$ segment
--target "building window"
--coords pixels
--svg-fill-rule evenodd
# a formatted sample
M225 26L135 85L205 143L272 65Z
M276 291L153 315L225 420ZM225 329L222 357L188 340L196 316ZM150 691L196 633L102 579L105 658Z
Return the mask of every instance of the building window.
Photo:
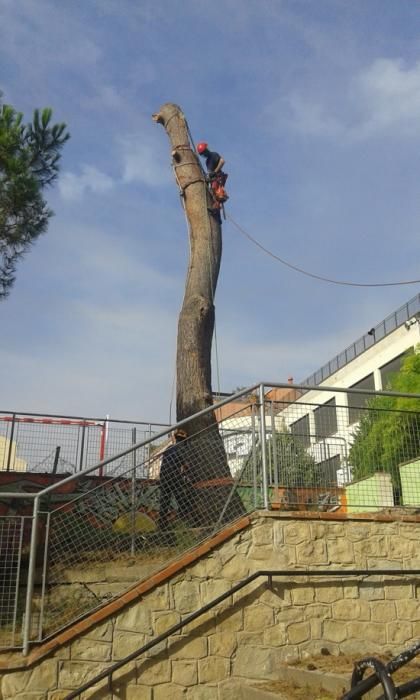
M311 442L310 437L310 428L309 415L306 415L290 425L290 429L293 436L299 440L300 444L304 447L309 447Z
M336 400L334 398L314 410L316 439L321 439L330 436L337 432L337 423Z
M399 355L392 360L381 367L380 368L382 387L385 391L389 387L389 383L392 375L400 371L402 364L406 357L414 353L413 347L409 349Z
M350 425L358 421L363 413L363 409L367 406L368 401L373 397L369 394L349 393L347 395L348 399L349 413L349 423ZM372 373L350 387L359 390L375 390L374 378L374 374Z
M321 482L320 486L330 487L337 486L337 472L340 468L341 464L339 455L336 455L323 461L318 464Z

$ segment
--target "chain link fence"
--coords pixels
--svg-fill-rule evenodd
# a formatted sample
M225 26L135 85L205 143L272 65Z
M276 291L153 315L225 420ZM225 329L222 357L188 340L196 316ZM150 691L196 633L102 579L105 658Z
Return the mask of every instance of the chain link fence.
M164 427L165 424L124 421L113 419L100 419L45 415L41 416L33 414L0 412L0 472L28 472L72 474L92 466L104 459L120 452L137 443L145 441ZM116 463L101 472L106 475L111 467L114 473L127 465Z
M24 559L23 581L28 577L30 607L25 613L24 646L31 640L42 640L126 590L240 516L260 508L286 511L307 510L336 512L351 515L402 509L404 513L420 513L420 397L338 389L277 386L268 391L261 384L191 418L192 434L185 422L177 427L187 430L187 437L179 435L175 443L172 430L166 429L137 442L138 434L131 433L130 446L115 455L36 494L21 495L20 506L30 510L34 504L34 523L31 542L24 536L31 557ZM3 596L4 615L17 618L16 630L22 625L22 612L11 592L18 584ZM8 580L7 557L0 557L0 580ZM59 490L69 494L61 503L54 499ZM0 505L7 497L12 504L12 494L0 494Z
M0 639L0 648L10 648L21 644L21 630L23 610L23 603L20 593L20 582L23 548L24 526L25 517L0 517Z

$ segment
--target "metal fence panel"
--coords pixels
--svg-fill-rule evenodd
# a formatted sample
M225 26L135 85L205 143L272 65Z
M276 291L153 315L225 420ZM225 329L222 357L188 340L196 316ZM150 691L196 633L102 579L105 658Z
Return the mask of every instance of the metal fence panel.
M22 558L22 551L24 528L24 517L4 516L0 518L0 648L9 648L21 644L22 604L19 592Z
M256 481L250 469L245 467L257 438L250 425L248 416L231 416L224 428L213 422L203 430L174 445L170 436L152 441L147 451L135 450L107 465L107 474L113 475L49 513L48 567L43 616L43 637L49 636L60 628L97 607L109 598L111 589L114 596L120 594L129 584L120 581L118 587L116 572L130 565L136 573L137 580L141 580L233 520L261 504L261 480ZM241 455L233 458L231 450L232 442L239 435L242 441ZM103 581L111 573L112 585ZM40 514L40 523L45 522L46 512Z

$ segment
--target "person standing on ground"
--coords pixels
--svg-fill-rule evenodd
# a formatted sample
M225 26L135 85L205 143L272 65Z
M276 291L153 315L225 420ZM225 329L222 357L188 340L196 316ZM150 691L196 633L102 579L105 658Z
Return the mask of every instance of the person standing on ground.
M171 508L171 502L173 496L177 502L178 514L180 518L188 521L191 516L195 511L195 491L193 486L190 481L188 471L189 469L186 440L187 434L183 429L179 428L174 431L173 436L174 441L163 453L160 471L160 495L159 516L158 525L159 529L167 529L169 525L169 515Z

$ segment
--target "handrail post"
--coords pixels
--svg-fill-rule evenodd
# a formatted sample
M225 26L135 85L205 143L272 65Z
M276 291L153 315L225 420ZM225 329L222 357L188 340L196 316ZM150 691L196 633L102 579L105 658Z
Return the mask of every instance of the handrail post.
M6 471L9 472L11 468L11 464L13 445L14 435L16 420L16 415L14 412L12 418L11 430L9 440L9 446L7 460ZM6 446L7 444L7 440L5 444Z
M25 612L25 618L23 632L23 655L27 657L29 650L29 646L31 634L32 604L34 585L36 559L37 537L39 510L39 505L40 499L38 495L34 498L31 537L30 544L30 551L27 586Z
M264 507L267 511L269 508L268 488L267 467L266 435L266 423L264 395L264 384L259 384L259 399L260 421L260 435L261 445L262 467L262 475L263 501Z

